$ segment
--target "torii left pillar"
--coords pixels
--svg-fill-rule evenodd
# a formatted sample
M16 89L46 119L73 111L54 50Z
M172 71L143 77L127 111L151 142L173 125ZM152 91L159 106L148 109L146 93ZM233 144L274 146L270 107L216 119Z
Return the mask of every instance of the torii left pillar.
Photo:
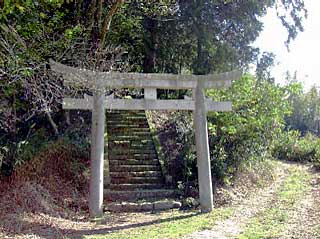
M91 217L100 217L103 213L103 182L104 160L104 148L105 144L104 140L105 126L105 89L101 87L102 88L94 90L93 98L92 121L91 152L91 161L90 168L91 166L90 181L90 185L89 192L90 190L89 203L89 211Z

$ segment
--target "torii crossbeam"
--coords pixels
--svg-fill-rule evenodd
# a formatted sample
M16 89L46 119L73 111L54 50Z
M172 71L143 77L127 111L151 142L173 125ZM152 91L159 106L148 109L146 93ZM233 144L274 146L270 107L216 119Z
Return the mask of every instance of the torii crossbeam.
M232 111L232 102L215 102L205 98L204 90L212 88L227 88L231 86L231 82L241 77L241 71L236 71L218 74L204 75L185 75L163 74L117 73L119 72L98 72L77 68L67 66L50 60L51 69L54 71L63 75L65 85L88 87L92 89L93 93L93 97L85 96L81 99L69 98L64 98L63 105L63 109L73 109L92 110L92 131L91 154L91 166L89 208L91 217L99 216L102 212L103 202L103 172L104 150L105 112L106 109L111 110L115 109L122 110L190 110L194 112L194 119L198 172L199 189L201 210L204 212L209 212L213 210L213 197L211 171L206 116L208 111ZM144 99L117 99L105 96L105 88L144 88ZM193 98L180 100L158 100L156 90L159 89L193 89Z

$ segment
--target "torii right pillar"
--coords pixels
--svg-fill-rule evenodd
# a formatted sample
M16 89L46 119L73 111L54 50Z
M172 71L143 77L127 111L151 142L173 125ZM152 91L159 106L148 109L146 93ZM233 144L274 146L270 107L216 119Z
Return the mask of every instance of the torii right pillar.
M207 125L207 111L205 103L205 95L204 91L203 82L199 80L197 86L194 90L193 96L195 101L194 120L196 145L197 157L198 175L199 191L201 211L204 212L211 212L213 209L213 192L212 187L211 168L209 150L208 134Z

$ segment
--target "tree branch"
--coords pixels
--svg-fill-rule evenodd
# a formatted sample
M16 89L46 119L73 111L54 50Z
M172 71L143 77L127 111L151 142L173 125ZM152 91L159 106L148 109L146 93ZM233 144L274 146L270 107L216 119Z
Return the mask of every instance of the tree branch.
M110 28L110 23L111 25L112 18L116 13L118 10L122 5L124 1L125 0L117 0L115 4L112 7L105 17L104 19L100 33L100 48L103 47L104 43L105 43L106 35L108 32Z
M94 25L94 18L96 7L96 0L92 0L90 6L89 4L88 14L89 24L88 24L90 28Z
M97 22L98 26L100 25L102 13L103 5L103 0L98 0L98 4L97 17Z
M50 114L49 110L46 110L45 113L51 125L54 130L56 136L59 135L59 131L57 126L53 119L52 118L51 114Z

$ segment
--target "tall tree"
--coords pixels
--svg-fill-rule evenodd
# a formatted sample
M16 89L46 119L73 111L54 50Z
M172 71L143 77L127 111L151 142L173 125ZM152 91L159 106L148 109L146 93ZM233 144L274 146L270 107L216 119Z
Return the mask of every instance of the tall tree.
M259 80L266 80L270 82L274 82L275 79L271 76L271 69L274 65L275 54L268 52L264 52L261 56L257 61L256 66L256 75Z
M261 21L261 17L266 14L268 8L275 7L278 9L278 15L282 22L288 31L288 37L287 44L296 37L298 31L302 31L302 16L305 15L304 2L299 0L289 1L232 1L213 0L187 1L179 0L182 21L187 22L190 30L187 35L194 35L197 42L197 54L194 59L193 72L203 74L213 71L230 69L236 67L246 67L248 63L254 61L258 54L258 50L249 45L256 39L263 28L263 24Z

